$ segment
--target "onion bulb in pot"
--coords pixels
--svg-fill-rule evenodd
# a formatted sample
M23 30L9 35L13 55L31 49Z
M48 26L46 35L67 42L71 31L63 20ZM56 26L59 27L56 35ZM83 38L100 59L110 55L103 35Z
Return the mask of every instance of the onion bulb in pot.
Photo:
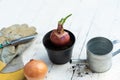
M40 60L35 60L33 59L29 61L24 67L24 74L27 79L28 80L44 80L45 77L47 73L48 69L47 65L42 61Z
M55 29L51 32L50 37L51 42L55 44L57 46L63 46L69 43L70 41L70 37L69 33L64 30L63 25L68 17L69 17L73 14L71 14L67 16L66 17L61 19L58 23L58 25L57 29Z

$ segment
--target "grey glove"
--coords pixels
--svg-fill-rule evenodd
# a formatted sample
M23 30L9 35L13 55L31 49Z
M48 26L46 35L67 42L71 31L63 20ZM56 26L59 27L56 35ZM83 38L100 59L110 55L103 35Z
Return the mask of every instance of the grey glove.
M9 41L12 40L27 36L29 36L37 33L35 27L29 27L27 26L29 25L25 24L20 25L17 24L13 25L7 28L2 28L4 29L0 30L0 43L2 43L7 40ZM14 56L14 55L23 53L27 48L31 45L32 41L24 44L22 44L15 46L9 46L5 47L2 49L0 49L0 60L7 64Z

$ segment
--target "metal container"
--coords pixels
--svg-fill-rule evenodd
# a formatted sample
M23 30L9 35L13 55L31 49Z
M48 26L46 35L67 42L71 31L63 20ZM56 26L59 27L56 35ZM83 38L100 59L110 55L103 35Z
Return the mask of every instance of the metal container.
M113 48L113 44L112 43L109 39L102 37L98 37L91 39L87 44L87 60L89 64L90 69L94 72L99 72L97 73L101 72L104 72L110 69L112 65L112 53L111 52Z

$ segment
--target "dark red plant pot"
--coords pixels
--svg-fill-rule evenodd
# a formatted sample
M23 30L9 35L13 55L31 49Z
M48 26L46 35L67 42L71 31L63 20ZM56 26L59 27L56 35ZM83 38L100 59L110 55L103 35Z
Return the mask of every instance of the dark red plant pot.
M64 46L60 47L61 46L56 46L52 43L50 39L50 35L52 31L52 30L48 32L43 38L43 44L47 51L49 58L51 61L52 62L55 64L64 64L70 61L70 60L72 56L72 52L74 45L75 41L75 37L73 33L67 30L64 31L67 31L69 33L70 37L70 43Z

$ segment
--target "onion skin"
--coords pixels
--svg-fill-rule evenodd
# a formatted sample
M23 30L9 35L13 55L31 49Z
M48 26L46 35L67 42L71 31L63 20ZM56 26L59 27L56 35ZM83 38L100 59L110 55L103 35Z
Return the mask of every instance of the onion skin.
M63 31L65 32L62 34L57 33L57 30L54 30L51 34L50 38L52 43L53 43L58 46L63 46L69 43L70 41L70 37L68 33L68 32Z
M68 15L67 17L63 18L58 22L58 26L57 29L55 29L51 32L50 37L51 42L57 46L63 46L69 43L70 41L70 37L69 33L64 30L63 25L68 17L70 17L72 14Z
M32 59L33 60L29 60L31 61L27 63L24 67L24 74L27 79L28 80L44 80L45 77L48 71L48 67L47 66L44 62L40 60L36 60Z

